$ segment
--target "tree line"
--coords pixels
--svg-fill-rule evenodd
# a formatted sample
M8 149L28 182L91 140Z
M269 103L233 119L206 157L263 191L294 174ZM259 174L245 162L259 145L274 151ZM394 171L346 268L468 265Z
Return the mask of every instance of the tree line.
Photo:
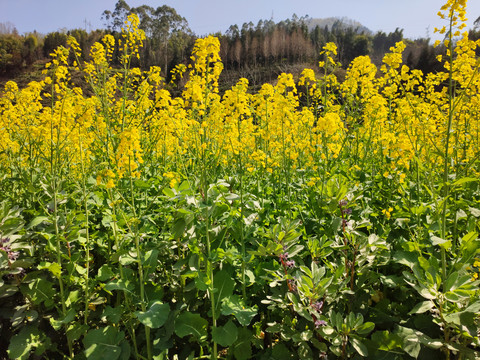
M403 30L399 28L389 33L382 32L372 33L366 28L346 23L343 19L335 19L332 24L321 26L307 16L299 17L294 14L292 18L277 22L271 20L261 20L255 25L251 22L245 23L241 26L233 25L224 33L215 33L221 44L221 55L226 70L245 72L245 69L260 69L267 73L276 72L281 65L306 64L317 64L322 47L328 42L335 42L338 48L338 59L345 69L356 56L369 55L375 64L380 65L384 54L398 41L406 40L405 61L409 66L426 72L437 71L439 66L436 56L444 50L432 46L430 40L426 38L413 40L404 39ZM108 33L118 37L129 14L136 13L140 20L140 28L144 30L147 38L144 44L139 62L136 66L147 68L160 65L166 77L176 64L187 63L197 35L191 30L186 19L176 12L174 8L164 5L156 8L146 5L131 8L125 0L118 0L114 9L104 11L101 16L104 22L105 29L88 32L82 29L52 32L45 35L34 32L20 36L12 23L0 23L0 74L13 73L40 60L48 58L55 48L61 45L66 46L68 36L74 36L81 46L84 59L88 60L91 46ZM476 39L480 38L480 16L470 32L470 37ZM265 81L264 77L258 81Z

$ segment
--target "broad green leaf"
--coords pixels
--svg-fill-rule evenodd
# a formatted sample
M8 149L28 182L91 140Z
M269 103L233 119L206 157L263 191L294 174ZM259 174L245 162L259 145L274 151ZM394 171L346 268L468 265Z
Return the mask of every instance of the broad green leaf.
M31 221L27 228L28 229L30 229L38 225L43 222L49 222L50 224L49 218L45 216L37 216Z
M452 246L452 244L451 240L446 240L436 236L432 235L430 238L431 241L433 245L438 245L443 248L448 249Z
M91 329L85 336L83 340L86 358L90 360L97 360L110 359L108 360L125 359L125 351L129 352L129 348L124 350L120 342L124 342L125 334L123 331L119 331L117 327L110 326L98 329Z
M51 343L50 339L45 336L36 326L31 325L27 325L21 329L19 333L15 335L10 339L10 343L7 352L10 359L21 360L25 360L30 359L31 351L35 350L35 355L39 356L43 354L45 350L49 347Z
M452 289L452 288L454 284L457 280L459 276L459 275L458 271L455 271L451 273L446 280L444 285L443 292L447 292L455 289Z
M409 314L407 315L416 314L420 314L430 310L434 307L434 303L431 301L424 301L415 305L411 311L407 313Z
M134 181L134 186L137 188L145 190L150 188L150 184L147 182L141 179L138 179Z
M278 323L273 323L264 330L267 332L272 333L276 333L281 331L282 329L282 324Z
M52 316L50 319L50 323L54 329L58 331L64 324L67 324L71 322L75 319L76 312L74 308L71 308L67 313L64 318L60 320L55 320Z
M375 328L375 324L372 322L365 322L356 328L355 331L358 334L363 336L369 334Z
M232 345L237 339L238 334L238 330L234 323L230 320L223 326L217 327L212 329L212 336L213 340L222 346L227 347Z
M124 309L120 306L112 308L111 306L107 305L103 311L103 312L101 316L102 321L107 321L113 324L117 324L120 320L123 310Z
M335 329L331 326L327 325L319 328L318 331L322 336L323 337L329 338L331 335L335 333Z
M37 305L43 302L48 308L54 304L56 292L53 287L53 283L41 278L37 278L28 284L28 290L25 291L29 296L32 301Z
M223 299L232 295L234 289L235 283L233 279L227 271L221 270L214 275L214 283L213 281L214 290L213 294L215 298L216 310L215 308L216 317L218 318L220 311L221 303Z
M108 291L118 290L123 291L130 292L134 289L134 285L131 283L127 281L120 279L115 279L106 284L104 288Z
M417 359L420 352L422 344L429 347L434 348L438 345L439 341L435 339L431 339L430 337L419 331L405 327L400 326L396 326L395 334L399 336L403 341L403 350L413 357Z
M383 331L377 331L371 335L371 339L375 345L377 349L385 351L390 351L396 348L401 348L403 344L401 338L397 334L391 333L387 330Z
M9 267L9 261L7 253L2 249L1 251L0 249L0 269Z
M79 339L82 336L89 330L89 326L85 324L82 324L75 322L71 324L70 323L66 331L67 337L70 341L75 341Z
M166 187L162 189L163 194L167 196L167 197L172 199L173 198L176 196L175 192L171 189Z
M115 275L110 266L105 264L106 265L103 265L99 268L97 278L98 280L103 282L110 279L114 277Z
M226 315L234 315L239 322L243 326L248 326L253 318L257 313L257 307L245 307L245 302L236 295L233 295L229 297L222 300L221 314Z
M393 260L408 267L412 268L413 266L417 261L417 254L416 254L412 252L400 251L396 251L393 256Z
M304 246L302 245L295 245L291 247L288 250L289 257L293 257L299 253L304 249Z
M144 278L145 279L147 279L149 275L150 274L154 272L157 265L157 261L159 253L158 249L153 249L146 252L143 260Z
M300 359L309 360L313 360L313 352L312 350L306 341L301 341L299 342L298 351L298 355Z
M270 358L268 359L273 360L285 360L294 359L296 358L294 354L289 351L289 350L284 343L280 342L273 346L272 354Z
M479 179L477 178L468 177L464 177L464 178L459 179L454 182L453 182L452 186L457 186L466 183L470 182L479 181Z
M197 272L197 276L195 279L195 284L198 290L205 291L208 289L208 284L207 286L208 281L208 277L205 273L201 272Z
M455 324L459 326L469 326L474 324L475 318L478 313L479 313L480 309L480 301L477 301L466 308L465 310L448 314L448 313L444 315L444 318L447 323L451 323Z
M351 344L357 352L359 354L364 357L367 357L368 355L368 350L366 346L358 339L355 337L350 337L350 339L349 339Z
M417 338L415 336L411 336L403 339L403 347L402 347L405 352L414 358L417 359L421 349L421 345Z
M207 335L207 331L208 321L204 319L198 314L184 312L177 317L175 321L175 332L178 336L183 338L188 335L193 335L197 340L202 341L206 339Z
M185 232L186 226L187 225L185 220L184 217L180 217L178 218L177 218L172 227L172 234L175 239L181 238Z
M11 296L17 293L19 289L18 288L17 286L13 285L11 285L1 284L2 280L0 280L0 299L3 298Z
M24 223L23 219L19 217L13 218L14 217L6 219L2 222L0 222L0 232L4 238L5 237L17 233L23 227Z
M150 307L147 311L143 312L139 311L135 312L135 314L140 322L146 326L153 328L158 328L164 325L167 319L170 312L170 308L168 304L164 304L159 301L155 301Z
M468 284L472 283L472 279L471 275L467 274L459 275L461 274L458 275L453 277L453 281L452 283L448 283L448 286L446 286L446 291L452 291L456 290L460 288L468 288ZM448 282L448 278L447 281Z
M38 269L40 270L45 269L49 271L53 275L57 278L60 278L61 274L61 269L62 271L60 264L59 264L55 262L51 263L47 262L43 262L39 264Z

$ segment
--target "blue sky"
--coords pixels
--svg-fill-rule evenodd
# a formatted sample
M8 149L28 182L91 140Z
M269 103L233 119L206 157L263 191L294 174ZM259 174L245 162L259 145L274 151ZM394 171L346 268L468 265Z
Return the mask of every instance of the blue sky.
M433 31L435 26L439 27L446 25L436 14L446 0L272 0L180 0L172 1L136 0L126 0L131 7L145 4L155 7L166 4L176 9L178 13L186 18L192 30L199 36L219 31L224 32L231 24L241 24L251 21L255 24L261 19L273 18L276 22L291 17L294 13L300 16L308 15L313 18L320 18L336 16L341 17L345 16L358 21L375 32L381 30L387 32L394 31L396 27L404 28L404 36L412 39L429 36L435 38ZM105 9L113 10L117 0L0 0L0 22L12 22L21 34L35 30L45 33L62 29L84 28L88 30L104 27L100 16ZM480 16L480 0L469 0L467 4L468 26L473 27L473 21Z

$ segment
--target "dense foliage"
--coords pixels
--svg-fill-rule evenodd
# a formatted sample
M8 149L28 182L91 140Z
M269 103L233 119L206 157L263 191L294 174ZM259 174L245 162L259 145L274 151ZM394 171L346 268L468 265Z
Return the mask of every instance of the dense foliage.
M168 84L157 66L144 71L134 66L145 37L136 15L130 15L117 42L111 34L94 44L86 61L74 36L68 38L69 48L59 47L47 65L44 79L21 89L9 81L0 100L0 273L0 347L10 359L46 358L127 359L332 359L363 358L380 359L480 359L479 274L480 160L480 61L474 52L480 44L464 34L465 0L449 0L440 13L448 26L437 31L447 35L441 72L425 74L402 64L403 42L393 45L379 70L367 55L354 58L342 83L335 77L337 46L328 42L321 51L321 76L306 68L297 82L290 73L279 75L276 85L265 84L254 94L245 78L220 96L217 83L222 70L219 39L211 37L196 40L190 66L176 66ZM72 71L83 73L93 95L86 95L70 81ZM176 98L169 89L176 89L182 78L185 84ZM120 70L110 67L114 60L121 64Z

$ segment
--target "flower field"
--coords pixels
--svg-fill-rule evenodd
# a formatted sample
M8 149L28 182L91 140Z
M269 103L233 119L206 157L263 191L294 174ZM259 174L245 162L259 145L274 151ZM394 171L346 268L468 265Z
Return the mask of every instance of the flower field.
M465 34L466 0L449 0L439 12L445 55L437 58L444 66L444 72L423 74L402 64L403 43L396 44L378 69L365 55L350 63L343 82L335 76L337 48L328 42L321 53L320 74L306 68L297 80L290 74L280 74L275 85L265 83L257 93L250 91L246 78L220 95L218 82L222 69L219 40L213 37L197 39L189 66L178 65L168 83L160 75L160 67L144 71L134 66L144 37L136 16L129 17L118 43L110 34L92 47L89 61L82 61L78 44L70 37L69 48L58 47L45 70L45 78L22 89L8 81L0 100L0 355L13 359L362 359L480 359L480 238L480 61L475 52L480 45ZM71 74L81 73L90 86L88 94L75 85ZM117 53L122 67L110 66Z

